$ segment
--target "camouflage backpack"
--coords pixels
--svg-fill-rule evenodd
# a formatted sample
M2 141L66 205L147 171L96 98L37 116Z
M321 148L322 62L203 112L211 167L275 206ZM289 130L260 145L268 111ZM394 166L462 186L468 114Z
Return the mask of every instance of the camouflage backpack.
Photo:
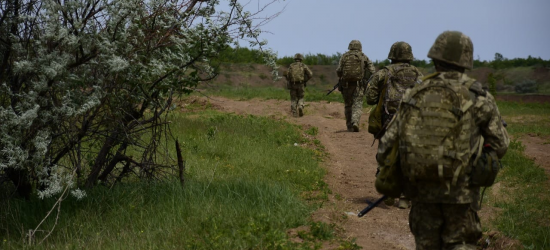
M288 72L290 82L304 82L305 78L305 72L303 64L300 62L295 62L291 64L290 64Z
M450 190L451 185L456 185L458 179L463 177L472 170L469 170L471 128L475 126L470 107L474 104L468 89L476 80L463 77L456 79L444 79L437 73L424 79L431 78L428 82L409 90L403 98L401 105L399 125L400 136L399 141L399 152L401 160L402 173L413 183L420 182L441 182Z
M343 55L342 64L343 62L342 74L342 78L344 81L351 82L359 81L363 79L364 73L364 62L362 56L363 56L361 51L353 50L349 51Z
M397 64L384 67L388 70L388 75L386 79L386 92L384 96L384 111L389 115L388 120L391 120L391 118L396 112L403 96L406 90L412 88L418 82L419 73L414 68L407 64Z

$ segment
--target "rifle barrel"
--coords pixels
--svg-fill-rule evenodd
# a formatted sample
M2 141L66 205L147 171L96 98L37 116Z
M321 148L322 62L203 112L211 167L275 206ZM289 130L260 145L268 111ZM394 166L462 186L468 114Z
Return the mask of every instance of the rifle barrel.
M358 217L362 217L371 210L375 207L379 205L378 204L387 198L386 194L385 196L384 194L382 197L377 200L373 203L369 205L364 209L360 212L358 213Z

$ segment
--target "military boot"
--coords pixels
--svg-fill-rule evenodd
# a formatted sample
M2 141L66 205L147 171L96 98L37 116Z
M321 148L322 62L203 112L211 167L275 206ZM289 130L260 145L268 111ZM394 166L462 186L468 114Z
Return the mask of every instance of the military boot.
M410 203L408 198L401 197L399 200L398 205L398 207L402 209L406 209L410 207Z
M384 203L388 206L393 206L395 203L395 199L391 197L387 197L384 201Z
M352 131L355 132L359 132L359 128L358 124L354 123L352 126Z
M299 117L302 117L304 115L303 112L303 108L301 107L298 108L298 113Z

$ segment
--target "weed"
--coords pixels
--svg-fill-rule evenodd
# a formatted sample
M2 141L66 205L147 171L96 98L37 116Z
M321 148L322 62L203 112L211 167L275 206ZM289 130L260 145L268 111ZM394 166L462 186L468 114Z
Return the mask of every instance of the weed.
M316 127L312 127L304 132L306 133L306 134L314 136L318 134L318 128Z

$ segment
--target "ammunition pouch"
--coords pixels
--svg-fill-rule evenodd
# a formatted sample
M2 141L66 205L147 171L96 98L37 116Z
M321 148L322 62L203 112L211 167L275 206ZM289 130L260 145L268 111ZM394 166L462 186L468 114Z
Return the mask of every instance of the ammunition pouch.
M501 164L495 151L489 148L483 150L480 155L474 154L473 157L472 171L470 175L470 185L476 187L487 187L492 186L494 182L499 171L501 167Z
M377 159L379 167L376 175L375 186L376 190L380 193L390 197L399 197L403 191L403 182L404 178L401 170L398 150L399 144L397 141L392 148L389 155L387 155L383 162Z

